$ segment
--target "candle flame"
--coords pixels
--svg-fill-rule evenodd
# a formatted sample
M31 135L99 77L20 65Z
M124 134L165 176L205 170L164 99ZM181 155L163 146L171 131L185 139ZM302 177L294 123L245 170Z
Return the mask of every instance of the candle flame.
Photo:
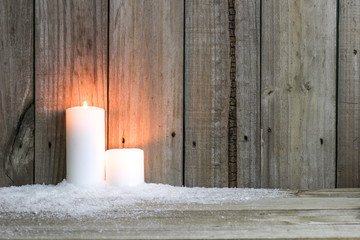
M83 106L84 107L88 107L87 101L84 101Z

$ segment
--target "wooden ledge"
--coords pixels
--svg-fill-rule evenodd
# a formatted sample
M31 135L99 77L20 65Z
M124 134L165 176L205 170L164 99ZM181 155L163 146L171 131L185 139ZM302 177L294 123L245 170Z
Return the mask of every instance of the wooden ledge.
M315 238L360 238L360 189L327 189L312 191L288 191L286 197L270 199L265 199L243 202L234 202L230 204L193 204L189 206L177 205L152 205L144 207L138 205L136 209L128 209L127 214L123 212L115 212L109 216L88 217L79 219L71 217L60 218L52 217L44 217L34 214L26 214L16 217L10 212L1 212L0 206L0 239L7 239L264 239L268 238L275 239L294 238L298 239Z

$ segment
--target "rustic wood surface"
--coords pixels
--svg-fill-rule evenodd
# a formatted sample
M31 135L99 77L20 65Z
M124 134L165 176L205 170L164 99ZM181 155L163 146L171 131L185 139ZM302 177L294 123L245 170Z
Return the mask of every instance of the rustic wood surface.
M65 178L66 165L65 156L65 109L71 107L82 105L83 101L87 101L89 106L95 106L107 109L107 1L97 0L77 0L65 1L35 0L36 15L35 50L35 99L35 183L56 183Z
M143 149L145 154L145 182L165 183L176 185L182 185L183 155L182 157L183 127L183 29L184 22L183 1L138 1L124 0L124 1L110 1L110 32L109 39L110 43L109 70L109 148L127 148L138 147Z
M236 91L237 103L237 120L238 124L237 133L238 134L237 141L238 152L237 163L237 182L238 187L260 187L261 181L260 133L260 0L237 0L235 3L236 18L235 16L236 54L236 75L237 87Z
M323 0L319 1L277 1L263 1L262 12L262 67L261 112L262 144L261 187L302 188L328 188L335 187L335 137L336 59L336 1Z
M0 3L0 186L31 184L33 180L34 148L34 113L33 90L33 2L24 0L2 0Z
M228 187L228 130L230 82L230 58L228 5L223 1L211 0L197 1L185 0L185 42L185 114L185 186L192 186L223 187Z
M192 186L213 186L308 188L336 187L360 187L360 140L360 78L357 68L360 46L358 21L360 4L353 0L310 0L286 1L234 0L164 1L124 0L114 1L88 0L53 1L49 0L22 1L1 0L0 5L0 186L17 185L29 183L57 183L65 177L65 108L83 104L85 100L91 105L105 108L110 121L107 148L140 147L145 150L146 181ZM336 71L338 71L338 85L336 85ZM336 60L336 42L339 46ZM338 29L336 22L338 12L339 18ZM336 103L336 87L338 92L338 98Z
M288 191L286 197L245 201L237 201L227 204L216 204L162 205L151 203L145 206L138 206L133 209L128 209L127 213L115 212L111 215L90 217L80 219L68 217L57 218L53 217L41 217L35 214L12 215L12 213L0 212L0 239L269 239L307 239L311 238L332 239L360 238L360 189L329 189L314 191Z
M360 108L360 70L359 72L360 41L359 37L360 31L360 1L355 1L345 0L339 2L339 41L338 98L338 144L337 175L337 183L338 187L360 187Z

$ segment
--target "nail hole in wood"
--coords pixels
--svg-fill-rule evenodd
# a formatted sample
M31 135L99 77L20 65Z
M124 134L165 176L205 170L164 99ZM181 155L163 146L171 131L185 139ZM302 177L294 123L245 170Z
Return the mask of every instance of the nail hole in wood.
M125 143L125 138L122 138L122 143Z
M246 141L248 141L248 138L245 134L244 139Z
M92 48L92 40L91 39L87 39L87 48L90 49Z
M48 146L50 149L52 145L51 142L48 142Z
M22 144L20 144L19 146L20 150L22 148Z
M270 133L272 131L271 128L268 128L267 132L268 131Z
M320 140L321 145L323 145L323 139L321 137Z
M355 56L356 54L357 56L357 50L355 48L353 52Z
M193 147L196 147L196 142L194 140L192 143Z
M175 137L176 133L174 132L172 132L171 135L173 138Z

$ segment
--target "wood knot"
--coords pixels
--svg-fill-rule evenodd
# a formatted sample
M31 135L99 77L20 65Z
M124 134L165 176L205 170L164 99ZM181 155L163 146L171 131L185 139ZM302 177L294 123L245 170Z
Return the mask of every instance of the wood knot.
M287 86L286 90L289 92L291 92L292 88L293 87L289 84L287 84Z
M311 86L309 82L307 82L304 84L304 88L309 91L310 89L311 91Z

